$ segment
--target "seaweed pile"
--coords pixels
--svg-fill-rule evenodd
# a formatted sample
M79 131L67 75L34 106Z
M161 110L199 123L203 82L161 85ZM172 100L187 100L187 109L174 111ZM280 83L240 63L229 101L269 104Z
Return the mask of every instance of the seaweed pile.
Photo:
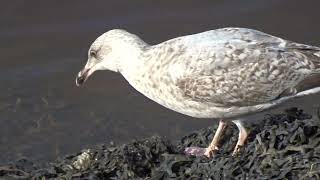
M281 114L271 115L267 116L259 125L254 126L253 130L246 146L242 148L242 153L235 157L231 156L232 151L237 139L238 132L236 127L229 128L224 136L221 149L214 158L210 159L203 157L199 158L187 156L183 154L183 149L188 146L207 146L210 142L217 126L212 127L198 131L181 138L181 140L174 142L156 136L141 140L137 140L130 143L119 146L111 144L103 145L68 156L49 164L45 167L40 167L33 163L25 159L20 160L5 166L0 166L0 178L9 179L160 179L279 179L320 179L320 123L319 118L313 117L296 108L291 108Z

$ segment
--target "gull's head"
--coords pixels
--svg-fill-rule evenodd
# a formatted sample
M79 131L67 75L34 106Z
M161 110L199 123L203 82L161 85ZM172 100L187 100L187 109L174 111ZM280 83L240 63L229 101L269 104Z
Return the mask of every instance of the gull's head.
M100 36L93 42L88 51L88 58L87 62L85 66L78 74L76 81L76 85L79 86L83 84L88 78L94 72L98 70L108 70L116 72L120 71L122 67L121 65L129 58L137 53L139 48L140 48L139 44L143 44L143 41L139 39L136 35L130 33L124 30L116 29L108 31Z

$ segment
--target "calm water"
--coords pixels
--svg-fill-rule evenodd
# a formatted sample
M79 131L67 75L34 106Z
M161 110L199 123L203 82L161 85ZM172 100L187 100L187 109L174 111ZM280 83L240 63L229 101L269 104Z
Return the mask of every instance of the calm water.
M0 164L22 157L26 157L39 161L52 160L65 154L75 152L83 148L90 147L100 143L114 141L117 145L134 139L156 134L175 139L191 131L200 129L216 122L212 120L194 119L168 110L147 99L132 88L120 75L109 72L99 72L92 76L83 88L76 88L74 83L75 77L86 61L86 51L93 40L102 33L112 28L122 28L139 35L146 41L153 44L178 36L228 26L235 26L255 28L291 40L320 46L319 1L311 1L306 4L300 0L263 0L257 1L243 0L225 1L227 0L204 1L200 3L196 1L132 1L128 0L116 1L90 1L69 0L64 2L50 1L24 1L16 0L9 3L2 2L0 9L0 65ZM311 113L315 112L320 99L319 95L298 100L289 103L306 109Z

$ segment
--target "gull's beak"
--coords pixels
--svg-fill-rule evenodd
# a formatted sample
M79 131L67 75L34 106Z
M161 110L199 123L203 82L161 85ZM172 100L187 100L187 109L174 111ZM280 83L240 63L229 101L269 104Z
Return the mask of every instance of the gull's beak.
M85 68L79 72L77 77L76 80L76 84L77 86L81 86L87 79L90 75L92 73L90 68Z

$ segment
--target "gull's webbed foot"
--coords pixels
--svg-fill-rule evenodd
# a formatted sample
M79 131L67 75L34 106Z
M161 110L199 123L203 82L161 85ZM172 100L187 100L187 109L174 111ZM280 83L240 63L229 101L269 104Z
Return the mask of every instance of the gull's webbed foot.
M199 156L205 156L209 158L212 158L217 151L219 150L219 146L218 145L221 138L227 126L227 122L220 120L218 128L211 143L210 144L207 148L195 147L190 147L186 148L184 152L188 155ZM248 132L240 120L234 120L233 123L235 123L237 126L239 130L239 135L237 143L232 154L232 156L238 155L243 147L248 136Z
M218 151L218 144L227 126L227 122L220 120L218 128L211 143L210 144L207 148L193 147L189 147L185 149L185 153L188 155L199 156L205 156L209 158L212 158L214 154Z
M237 126L239 130L239 135L237 143L232 154L232 156L234 156L238 155L243 147L248 136L248 132L246 128L245 128L240 120L237 120L233 121Z

